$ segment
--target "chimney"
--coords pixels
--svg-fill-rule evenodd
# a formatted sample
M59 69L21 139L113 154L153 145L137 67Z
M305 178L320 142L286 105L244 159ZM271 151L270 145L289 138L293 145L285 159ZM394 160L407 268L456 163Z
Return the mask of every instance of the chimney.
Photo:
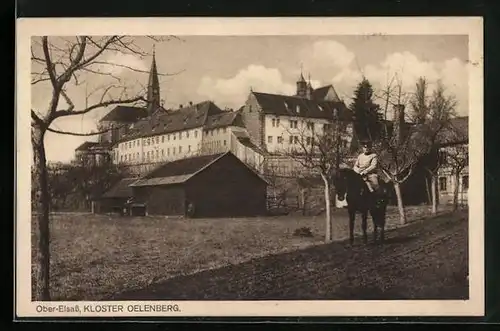
M397 143L399 143L402 137L403 131L403 126L405 122L405 106L401 104L399 104L394 106L393 129L393 136L395 136Z
M191 101L189 101L189 105L192 106L193 104L193 102Z

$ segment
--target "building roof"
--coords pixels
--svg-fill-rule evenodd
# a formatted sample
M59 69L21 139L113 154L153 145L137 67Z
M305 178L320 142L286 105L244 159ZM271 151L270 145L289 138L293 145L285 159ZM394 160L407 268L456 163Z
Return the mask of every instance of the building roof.
M438 139L442 145L457 144L463 143L467 143L469 134L468 129L468 116L461 117L456 117L451 119L449 123L448 127L444 128L444 129L438 137Z
M268 114L277 115L292 116L314 118L333 119L334 110L337 110L341 120L351 120L352 116L350 111L343 102L339 102L319 100L314 100L293 96L256 92L252 92L264 113Z
M332 90L334 94L333 98L335 102L341 102L341 101L333 86L334 85L325 85L327 86L320 87L316 89L313 89L312 94L312 98L316 100L325 100L326 97L329 91Z
M469 118L468 116L464 116L462 117L458 117L451 119L450 124L454 129L458 131L459 134L466 136L468 136L469 132L468 131L468 126Z
M103 198L128 198L132 197L132 190L130 186L129 185L138 180L136 179L138 178L124 178L114 185L100 197Z
M138 120L147 116L147 109L143 107L139 107L125 106L119 105L114 108L98 122L108 121L112 121L124 123L132 123Z
M207 122L207 118L211 116L230 113L222 110L210 101L203 101L203 102L174 110L155 113L151 118L145 118L140 120L132 125L129 133L121 138L120 141L124 141L137 138L169 133L198 128L203 126ZM224 118L225 122L228 119Z
M165 163L157 167L130 185L132 187L179 184L183 183L200 172L207 168L218 160L227 155L230 154L237 158L230 152L224 152L226 153L221 153L209 155L205 155L182 159ZM238 159L242 164L256 174L261 180L266 181L264 179L244 163Z
M234 135L241 144L263 155L265 155L269 154L269 153L252 142L247 132L233 132L232 134Z
M85 142L78 146L75 150L76 151L87 151L91 149L91 148L100 145L98 144L100 143L96 142L85 141Z
M208 116L204 128L207 129L211 129L221 127L233 126L237 126L244 127L241 117L241 113L234 111L226 111L219 114Z
M162 164L140 178L142 179L146 179L164 177L171 177L178 176L191 175L197 172L207 165L211 163L215 160L221 157L225 153L217 153L219 154L208 155L204 155L181 159L169 162Z

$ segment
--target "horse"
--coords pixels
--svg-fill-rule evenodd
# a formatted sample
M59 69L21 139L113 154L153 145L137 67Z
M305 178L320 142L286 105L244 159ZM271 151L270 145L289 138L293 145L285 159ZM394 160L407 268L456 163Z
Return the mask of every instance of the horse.
M367 245L367 219L369 211L374 225L373 237L374 243L377 243L377 232L380 228L380 242L384 243L386 210L388 202L388 184L380 180L379 189L375 192L370 192L367 185L362 176L351 169L343 168L338 171L334 178L334 186L339 200L342 201L346 200L349 219L349 234L350 244L353 245L354 239L353 235L356 212L360 212L362 217L363 242Z

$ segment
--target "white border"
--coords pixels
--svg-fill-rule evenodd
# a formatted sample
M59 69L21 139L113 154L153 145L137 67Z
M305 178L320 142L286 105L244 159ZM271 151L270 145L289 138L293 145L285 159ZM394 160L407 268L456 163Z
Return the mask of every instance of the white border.
M17 251L16 270L16 312L18 317L35 317L62 316L66 317L101 316L303 316L484 316L484 256L483 131L483 22L481 17L392 17L334 18L318 17L314 18L31 18L17 19L16 67L17 89L16 103L17 125L16 147L17 159L17 200L16 247ZM36 313L37 302L31 302L30 163L30 103L31 98L30 75L30 37L38 35L95 35L264 35L362 35L371 34L410 35L469 35L469 104L470 187L469 192L470 214L475 216L469 223L469 265L470 299L463 301L428 301L424 300L386 301L189 301L177 302L182 311L159 314L151 313L125 313L120 314L106 313ZM53 302L54 306L61 304L82 306L88 304L95 306L104 302ZM108 303L128 305L141 302L106 302ZM147 302L151 304L166 302Z

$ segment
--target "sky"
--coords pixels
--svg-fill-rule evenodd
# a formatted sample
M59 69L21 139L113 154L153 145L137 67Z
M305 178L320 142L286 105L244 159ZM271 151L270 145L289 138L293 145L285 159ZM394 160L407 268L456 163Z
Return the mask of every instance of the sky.
M428 81L431 92L439 79L443 82L447 93L456 97L457 101L457 115L468 115L468 36L455 35L451 36L333 36L180 36L156 43L147 37L133 38L136 45L150 54L154 46L160 79L160 92L165 108L176 108L181 104L211 100L221 108L238 108L243 105L251 89L259 92L292 94L296 91L295 84L302 70L306 79L310 76L313 87L332 84L341 98L349 105L356 85L363 75L371 82L377 95L396 73L401 81L405 92L412 93L417 77L424 76ZM120 78L120 82L130 87L129 94L143 89L147 82L152 56L126 55L110 52L102 56L109 63L118 63L120 67L108 67L102 71ZM48 133L45 140L48 161L70 161L74 155L74 149L85 140L95 141L98 137L77 137ZM94 94L86 100L85 96L96 87L117 83L109 76L86 73L85 83L75 86L69 83L67 90L77 109L84 108L86 102L90 104L99 100L98 94ZM88 132L96 129L96 122L112 108L95 110L83 116L74 116L56 120L53 127L64 131ZM49 84L42 83L32 86L31 96L32 108L41 110L48 108L51 90ZM62 109L67 104L62 100L59 105Z

